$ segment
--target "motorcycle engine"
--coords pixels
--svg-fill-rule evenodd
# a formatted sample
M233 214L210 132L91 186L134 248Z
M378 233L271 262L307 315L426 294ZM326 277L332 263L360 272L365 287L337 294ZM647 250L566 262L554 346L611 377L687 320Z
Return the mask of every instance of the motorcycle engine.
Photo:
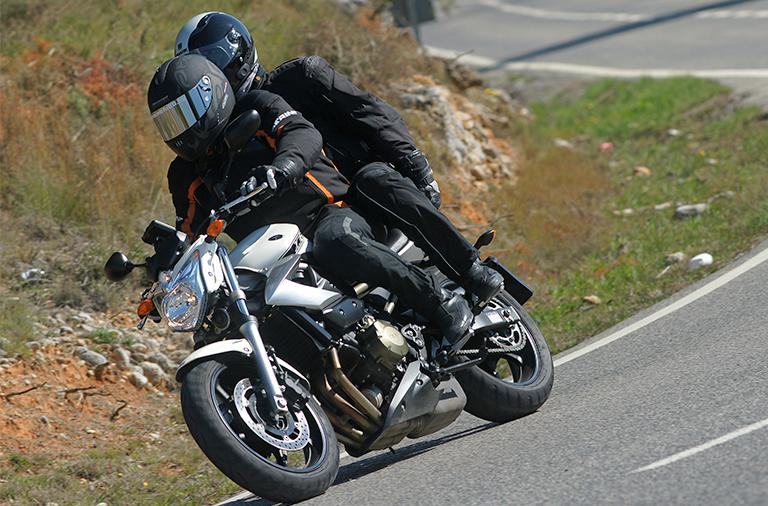
M362 355L351 372L351 378L354 383L359 386L362 393L377 407L381 407L387 394L390 392L396 381L404 372L404 359L409 351L409 347L402 333L394 326L384 321L377 319L370 315L366 315L359 323L360 330L355 337Z

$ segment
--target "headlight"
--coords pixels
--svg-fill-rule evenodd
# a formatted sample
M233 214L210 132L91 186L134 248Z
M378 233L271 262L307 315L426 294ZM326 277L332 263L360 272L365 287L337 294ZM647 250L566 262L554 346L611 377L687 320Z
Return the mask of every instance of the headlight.
M163 299L162 310L171 330L181 332L197 330L202 323L207 303L207 294L200 269L199 253L195 252L188 262L169 286L169 290Z

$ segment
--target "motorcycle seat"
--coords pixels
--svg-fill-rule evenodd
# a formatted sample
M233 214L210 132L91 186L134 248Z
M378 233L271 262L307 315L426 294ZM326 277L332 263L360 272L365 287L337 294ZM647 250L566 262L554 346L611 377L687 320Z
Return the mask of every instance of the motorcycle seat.
M407 236L400 230L396 228L388 229L386 238L384 244L395 252L398 253L408 244L409 240Z

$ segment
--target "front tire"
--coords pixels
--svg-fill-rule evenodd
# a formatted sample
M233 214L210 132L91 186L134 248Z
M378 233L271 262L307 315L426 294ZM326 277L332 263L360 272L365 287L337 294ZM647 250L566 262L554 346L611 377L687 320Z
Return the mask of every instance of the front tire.
M507 357L506 376L501 372L504 356L491 356L482 364L457 373L456 377L467 395L467 403L464 410L475 416L488 421L503 423L534 413L548 398L554 382L554 368L549 348L536 323L512 296L503 290L494 300L497 305L510 307L516 311L527 334L527 344L513 358Z
M242 418L242 404L239 412L235 404L235 395L244 395L242 386L251 370L248 364L228 364L212 360L195 365L184 378L181 390L182 411L189 430L198 445L216 467L238 485L261 497L274 501L297 502L325 493L334 480L339 468L339 452L334 430L318 403L311 397L301 412L309 430L308 441L297 455L270 445L267 440L255 433ZM294 415L296 432L300 433L298 415ZM255 426L252 419L250 427Z

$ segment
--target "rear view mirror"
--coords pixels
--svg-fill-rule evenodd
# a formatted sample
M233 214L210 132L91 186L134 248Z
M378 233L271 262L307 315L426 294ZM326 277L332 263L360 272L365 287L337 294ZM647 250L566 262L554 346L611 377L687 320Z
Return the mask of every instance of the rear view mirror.
M247 145L261 127L261 119L259 113L255 110L251 109L242 113L225 128L224 140L228 148L233 151L240 151Z
M133 269L136 266L130 262L126 256L126 255L120 252L114 252L107 261L104 268L106 277L113 282L117 282L121 281L127 277Z

